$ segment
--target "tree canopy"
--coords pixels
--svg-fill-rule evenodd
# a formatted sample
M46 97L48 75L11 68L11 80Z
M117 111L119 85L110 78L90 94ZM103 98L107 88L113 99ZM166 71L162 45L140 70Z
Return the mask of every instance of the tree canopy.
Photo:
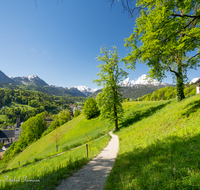
M118 130L118 120L122 118L123 116L122 100L120 91L120 87L119 83L121 82L124 77L127 77L128 73L119 68L119 57L117 51L117 49L114 45L112 49L108 53L107 47L103 47L100 51L103 55L97 57L97 60L105 63L98 66L100 68L100 72L96 75L100 77L100 79L95 79L94 82L96 82L98 86L103 86L103 88L102 92L97 95L97 103L100 109L101 113L101 114L104 118L108 118L111 122L115 122L115 130Z
M90 119L98 115L99 113L99 109L97 105L96 100L90 97L89 97L85 103L83 109L83 113L87 119Z
M141 7L140 14L136 21L136 25L133 32L130 37L125 39L125 47L132 48L132 52L127 54L123 61L127 64L129 68L135 69L135 64L137 60L148 65L150 69L149 76L158 79L160 82L166 75L166 71L172 72L176 79L177 83L177 95L179 101L183 99L184 95L183 91L184 85L183 86L184 79L187 79L187 73L188 69L195 69L199 66L200 54L199 44L200 40L200 30L199 26L200 22L200 1L189 0L185 1L177 0L178 1L170 0L166 1L162 0L139 0L135 6ZM189 55L189 52L195 52L195 55Z

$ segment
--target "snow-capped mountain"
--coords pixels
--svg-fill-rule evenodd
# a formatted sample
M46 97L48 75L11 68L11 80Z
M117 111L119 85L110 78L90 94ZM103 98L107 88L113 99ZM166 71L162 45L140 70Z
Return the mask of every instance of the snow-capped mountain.
M190 84L194 83L200 78L194 78L188 83Z
M96 89L98 88L92 89L88 88L90 87L84 86L78 85L80 86L75 86L72 88L76 88L80 91L87 96L88 96L98 90Z
M30 75L30 76L14 77L9 77L17 83L17 84L22 85L34 84L38 86L48 86L48 84L43 80L37 76L35 75Z
M130 80L130 78L125 79L123 82L119 83L121 85L119 86L125 87L129 87L133 86L137 84L148 85L152 85L156 86L163 85L169 85L165 83L161 83L156 80L149 77L145 74L144 74L136 80Z

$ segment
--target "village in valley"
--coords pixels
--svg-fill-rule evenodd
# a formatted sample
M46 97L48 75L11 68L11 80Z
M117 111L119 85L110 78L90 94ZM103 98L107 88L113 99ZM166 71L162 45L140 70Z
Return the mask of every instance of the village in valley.
M18 141L20 134L22 131L21 125L25 122L23 122L20 121L20 115L16 120L16 124L12 126L6 126L1 130L0 131L0 146L1 144L0 153L0 158L2 157L6 150L8 150L10 146L11 146L13 142ZM75 103L77 104L72 104L66 105L68 108L70 115L70 120L73 119L74 115L76 110L80 110L82 113L82 106L79 106L78 104L79 102ZM47 130L53 120L52 117L46 117L47 126ZM55 109L60 110L66 110L62 107L58 107ZM2 109L6 109L6 106L3 106Z

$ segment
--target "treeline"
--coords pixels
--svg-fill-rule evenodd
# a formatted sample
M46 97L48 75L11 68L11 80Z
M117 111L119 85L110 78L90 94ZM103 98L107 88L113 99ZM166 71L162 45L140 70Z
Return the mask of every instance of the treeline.
M169 86L171 87L165 87L157 90L152 93L147 94L139 98L138 99L138 100L143 101L143 100L146 101L153 101L164 100L168 100L174 98L176 98L177 95L176 94L177 90L176 87ZM186 85L184 89L184 92L185 96L194 95L196 94L196 86L194 85Z
M45 110L54 108L56 105L56 103L54 101L53 96L38 92L25 91L21 90L7 89L2 89L4 88L0 89L0 105L1 107L6 105L7 104L13 102L11 101L15 101L19 103L31 106L37 108L40 106L44 106Z
M24 91L20 90L8 89L0 89L0 107L3 109L0 109L0 114L3 115L7 116L8 119L4 120L0 120L0 125L3 126L6 121L5 125L11 125L15 123L18 116L20 116L21 121L25 121L31 117L32 117L39 113L46 111L50 111L60 106L61 104L58 100L58 102L54 101L54 97L49 95L44 94L39 92ZM22 104L20 107L17 104L14 108L12 107L10 108L9 106L12 102ZM32 108L28 107L31 106Z
M1 119L0 122L0 127L8 126L9 125L13 125L16 121L16 117L20 116L21 121L25 121L31 117L32 117L39 113L46 111L56 114L61 110L59 109L64 109L68 108L68 104L76 104L81 103L83 104L87 98L75 96L77 97L74 97L69 95L65 96L55 96L38 92L29 91L17 89L8 89L0 88L0 108L5 107L2 109L0 109L0 115L4 115L8 118L6 119ZM14 108L14 104L16 104L18 103L21 105L15 105L15 107ZM11 106L9 105L14 102L15 103Z

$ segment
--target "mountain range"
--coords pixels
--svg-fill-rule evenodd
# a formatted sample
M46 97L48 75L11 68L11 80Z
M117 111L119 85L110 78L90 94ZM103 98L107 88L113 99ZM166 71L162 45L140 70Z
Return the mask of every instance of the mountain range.
M34 90L46 93L60 96L68 94L68 95L77 96L81 96L86 97L90 95L98 89L91 89L88 87L84 86L66 87L61 87L54 85L49 85L43 80L37 76L35 75L18 77L14 77L8 76L1 71L0 72L0 86L2 87L7 85L10 84L14 85L17 89L17 85L24 86L25 86L27 90Z
M8 76L1 71L0 72L0 86L3 87L8 84L10 83L16 87L16 88L20 86L24 86L25 89L30 90L34 90L49 94L56 95L60 96L65 95L80 96L87 97L93 94L92 96L95 97L100 91L101 90L93 89L88 88L90 87L84 86L65 87L61 87L54 85L49 85L43 80L37 76L36 75L17 77L12 77ZM119 83L122 88L121 87L122 97L124 98L131 97L136 98L148 93L150 93L156 90L165 86L170 86L170 84L164 83L160 83L154 79L152 79L148 77L144 74L136 80L130 80L130 78L125 79L123 82Z

